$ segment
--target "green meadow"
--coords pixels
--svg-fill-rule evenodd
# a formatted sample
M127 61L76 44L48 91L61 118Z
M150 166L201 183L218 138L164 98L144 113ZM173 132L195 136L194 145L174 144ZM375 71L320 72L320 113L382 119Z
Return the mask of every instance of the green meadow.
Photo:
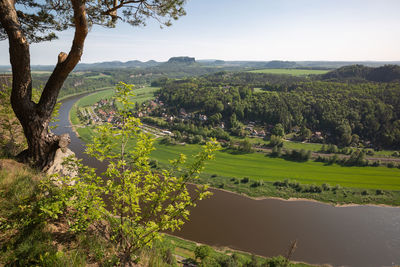
M320 185L326 183L332 185L338 184L344 187L362 188L392 190L400 190L400 170L395 168L377 167L343 167L335 164L331 165L326 165L322 163L310 161L306 162L297 162L289 161L279 158L272 158L259 153L234 155L226 152L221 151L216 153L216 159L208 163L205 171L206 173L239 178L248 177L253 180L274 181L287 179L294 180L304 184L316 184ZM157 142L155 143L156 150L151 154L154 158L163 163L167 163L168 159L175 158L181 153L188 155L193 155L200 150L200 145L163 145Z
M89 106L94 104L102 99L107 99L111 98L114 94L114 89L111 89L107 90L86 96L77 101L76 105L81 106L79 107ZM154 92L155 92L160 89L157 87L151 87L137 88L137 90L134 86L134 92L135 96L132 100L135 102L139 103L139 104L152 99L154 98Z
M264 181L269 182L282 181L286 179L295 180L302 184L311 184L320 185L324 184L335 185L346 187L367 189L400 190L400 170L396 168L376 167L343 167L335 164L329 165L323 163L310 161L306 162L298 162L290 161L280 158L273 158L260 153L242 154L233 154L223 151L216 152L216 159L207 163L205 171L206 174L242 179L244 177L248 177L252 180ZM169 160L178 157L181 153L187 155L189 164L192 160L194 155L201 150L201 145L165 145L156 140L155 145L155 150L151 153L152 158L156 160L163 165L168 164ZM79 135L86 141L90 140L93 130L90 128L78 128Z
M257 70L253 70L248 72L257 73L261 73L280 74L286 74L296 76L302 76L320 74L324 74L328 72L330 70L321 70L303 69L261 69Z

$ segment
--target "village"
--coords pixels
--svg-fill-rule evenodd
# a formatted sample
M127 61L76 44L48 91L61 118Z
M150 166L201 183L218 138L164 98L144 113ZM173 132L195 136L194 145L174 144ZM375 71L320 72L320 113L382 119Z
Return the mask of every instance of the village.
M174 132L172 128L176 131L176 127L171 127L175 124L186 124L184 125L195 124L201 126L211 125L215 129L226 132L226 122L221 121L216 124L212 124L209 117L204 114L193 112L187 112L184 108L180 108L178 114L174 115L170 113L164 103L156 97L155 99L136 104L131 113L137 118L141 118L142 122L141 128L146 132L153 134L157 138L165 136L169 136L174 137ZM116 112L117 104L115 100L107 99L101 99L93 105L79 108L78 113L80 120L88 126L98 125L104 123L109 123L118 127L120 122ZM259 122L250 121L243 125L243 129L244 137L265 139L269 139L273 132L275 125L267 125L261 126ZM324 139L323 134L319 131L310 133L306 141L310 141L319 143L323 143ZM285 140L289 141L302 130L298 126L292 128L292 133L287 135ZM219 140L225 142L229 140Z

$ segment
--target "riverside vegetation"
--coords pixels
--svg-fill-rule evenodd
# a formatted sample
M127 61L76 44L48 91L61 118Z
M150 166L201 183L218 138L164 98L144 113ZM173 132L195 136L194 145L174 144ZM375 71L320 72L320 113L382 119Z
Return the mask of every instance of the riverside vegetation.
M89 154L109 161L109 168L103 175L108 176L107 183L95 174L94 170L73 160L68 160L68 165L78 169L78 177L47 177L43 174L13 160L4 158L0 159L0 226L1 232L0 243L2 248L0 252L0 262L10 265L71 266L85 266L89 264L104 266L124 265L173 266L180 265L184 262L205 266L308 266L304 264L293 264L288 261L290 255L268 259L234 251L217 251L207 246L202 246L170 236L161 237L159 230L177 229L188 216L187 207L194 205L194 201L205 197L209 194L206 186L200 186L194 200L187 192L184 183L194 180L203 166L204 160L212 158L212 154L216 147L215 143L209 143L194 162L190 163L187 171L181 168L182 175L174 176L170 169L150 171L149 153L152 149L152 139L137 128L140 122L130 116L129 108L131 103L128 98L131 93L130 86L120 83L116 96L120 104L120 123L118 129L102 125L94 142L88 146ZM134 136L137 141L133 149L124 149L129 138ZM185 161L182 156L173 163L176 169ZM103 197L104 193L109 201L107 210ZM147 201L150 206L141 204ZM113 148L116 144L120 149Z

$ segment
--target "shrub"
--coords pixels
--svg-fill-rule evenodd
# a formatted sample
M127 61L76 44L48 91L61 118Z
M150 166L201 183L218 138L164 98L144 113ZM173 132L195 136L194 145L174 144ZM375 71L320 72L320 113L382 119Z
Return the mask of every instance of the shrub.
M200 245L202 246L197 246L194 251L196 259L198 258L202 260L203 260L211 254L212 250L209 246L205 245Z
M150 167L155 168L157 168L159 165L157 160L153 159L149 162Z
M366 152L367 155L372 156L375 154L374 150L372 149L367 149Z
M374 161L371 165L373 167L378 167L382 164L381 163L378 159L378 161Z
M256 181L252 183L251 186L251 187L255 187L253 188L258 187L263 185L263 182L261 181Z
M272 135L270 139L270 141L269 146L272 147L283 147L283 141L281 137L274 135Z
M281 155L281 147L275 146L272 148L272 150L270 154L270 156L275 157L280 157Z
M248 177L244 177L243 180L242 178L240 182L243 183L248 183L250 179Z
M393 157L400 157L400 155L399 151L394 151L392 154Z
M325 191L329 191L330 189L330 188L329 184L324 183L323 185L322 183L322 189Z
M387 165L388 168L394 168L395 166L396 165L392 162L389 162Z

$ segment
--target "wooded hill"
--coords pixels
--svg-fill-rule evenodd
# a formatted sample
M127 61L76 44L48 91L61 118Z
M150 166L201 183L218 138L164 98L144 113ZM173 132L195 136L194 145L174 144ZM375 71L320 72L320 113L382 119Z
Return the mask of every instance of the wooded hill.
M315 132L322 132L327 142L345 146L362 143L367 146L378 148L382 147L391 148L400 148L400 83L359 82L355 83L343 83L327 81L307 81L303 78L298 78L287 75L278 76L253 73L231 73L222 72L198 78L175 81L171 80L165 82L159 96L170 108L170 112L177 115L181 107L188 112L195 112L206 114L210 119L207 123L216 124L223 121L234 135L240 133L243 125L235 121L243 123L254 121L261 125L268 126L281 123L286 133L291 132L295 129L305 127ZM264 89L260 92L254 91L256 87Z
M342 81L363 82L367 81L380 82L387 82L400 81L400 65L385 65L377 68L369 67L361 65L352 65L350 66L345 66L322 75L321 76L321 80Z

